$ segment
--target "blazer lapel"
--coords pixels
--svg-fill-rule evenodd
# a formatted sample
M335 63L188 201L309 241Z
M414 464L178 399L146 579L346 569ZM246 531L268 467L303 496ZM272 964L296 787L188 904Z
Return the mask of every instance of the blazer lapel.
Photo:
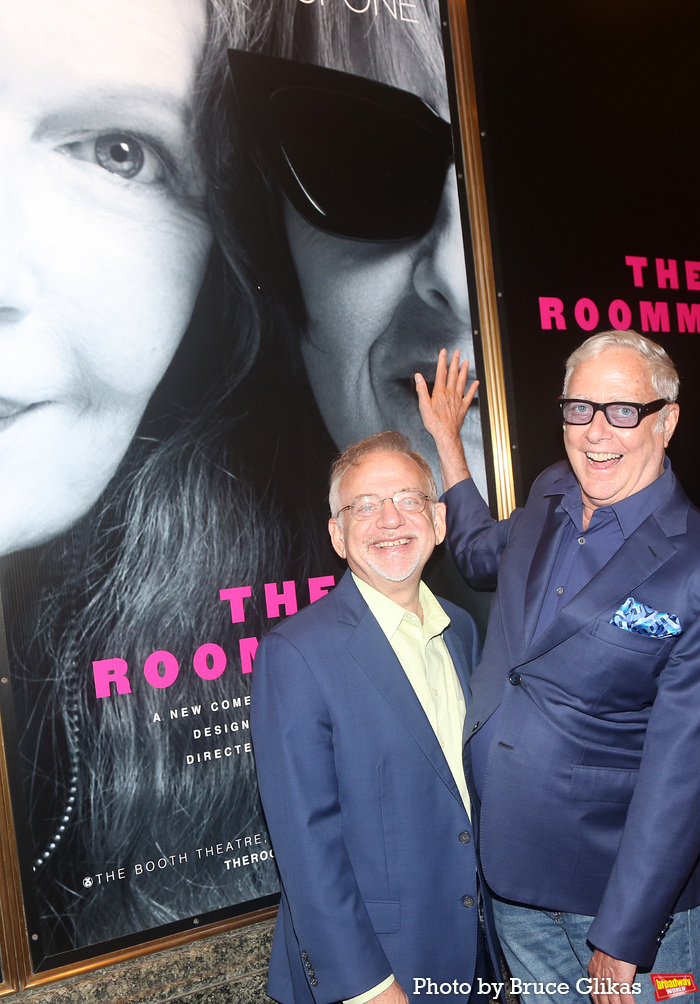
M548 498L549 507L534 552L527 579L526 587L523 593L523 630L521 635L523 650L528 650L535 631L552 570L563 536L565 525L565 517L556 520L555 510L561 501L561 495Z
M543 498L539 504L523 510L517 536L508 552L509 574L499 576L498 590L500 610L509 612L502 622L510 662L514 665L521 663L533 636L543 599L564 528L564 519L557 519L555 512L561 498L561 494ZM513 568L517 568L521 574L513 574Z
M460 637L448 627L443 636L459 679L467 708L471 698L471 679L472 671L477 667L471 665L471 653L466 651ZM464 721L462 741L465 745L471 733L471 725L467 729L468 713Z
M536 658L559 644L596 618L604 614L612 608L613 612L635 589L676 553L676 548L659 524L655 516L651 514L624 543L608 562L594 577L560 612L553 622L527 651L526 656L527 660Z
M461 797L434 731L401 665L384 633L356 588L348 571L334 591L341 602L339 617L355 626L347 642L348 651L361 669L366 674L389 707L406 728L443 782L461 803Z
M451 657L460 682L465 700L468 704L470 689L470 654L465 651L464 646L460 638L449 626L444 633L443 637Z

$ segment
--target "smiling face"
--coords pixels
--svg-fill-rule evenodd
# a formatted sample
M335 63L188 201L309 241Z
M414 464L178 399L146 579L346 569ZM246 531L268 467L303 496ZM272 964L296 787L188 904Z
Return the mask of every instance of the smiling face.
M334 548L356 575L386 595L405 605L404 599L417 593L422 571L435 546L445 537L445 506L441 503L427 504L422 513L406 514L397 510L390 499L397 491L417 489L429 496L430 490L418 465L408 456L391 452L375 452L348 468L338 486L339 508L349 505L359 496L372 495L388 500L374 519L359 521L348 511L329 521L329 530Z
M676 427L679 411L678 404L669 404L663 413L645 416L636 428L628 429L611 427L602 411L596 412L591 423L585 426L564 425L564 441L568 457L580 486L584 505L584 526L588 525L593 509L615 503L647 487L662 473L665 449ZM626 348L612 348L576 367L567 386L567 397L603 403L618 401L640 403L649 403L658 397L652 385L648 362L634 350Z
M438 469L435 444L421 423L412 376L417 370L432 381L439 348L460 349L463 357L471 360L470 381L476 379L470 312L455 170L449 167L435 224L423 238L405 241L378 243L350 240L323 233L304 221L288 203L285 214L287 232L306 310L306 331L301 348L311 386L328 430L339 449L379 431L401 428L434 469ZM444 79L417 60L404 41L410 25L396 24L391 41L395 64L402 66L404 79L397 80L389 56L375 53L377 79L420 95L443 119L450 120ZM480 490L485 493L485 470L478 401L467 414L462 433L470 468ZM367 39L357 37L352 50L358 73L365 72ZM366 157L373 157L370 137Z
M83 515L100 495L126 451L151 396L162 377L186 329L201 282L212 240L203 207L203 174L193 152L191 99L196 66L203 47L205 20L202 0L127 0L95 6L94 0L39 0L29 5L0 0L0 134L3 152L0 189L0 553L41 542L57 534Z

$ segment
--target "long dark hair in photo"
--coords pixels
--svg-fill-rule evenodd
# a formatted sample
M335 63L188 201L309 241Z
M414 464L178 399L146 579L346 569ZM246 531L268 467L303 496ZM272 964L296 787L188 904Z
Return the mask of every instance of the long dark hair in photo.
M249 752L188 765L185 754L198 749L192 730L198 725L235 725L242 730L210 745L228 746L250 742L245 701L250 686L238 656L239 637L259 637L270 625L263 604L263 585L309 572L301 531L284 518L291 508L277 504L274 465L277 424L285 421L267 400L264 408L240 387L260 348L266 305L251 277L233 218L220 213L219 185L228 184L234 137L226 120L226 47L248 44L250 11L241 3L208 2L208 34L197 78L198 113L192 129L208 176L210 215L216 238L206 277L188 330L145 415L129 451L97 504L75 525L49 543L3 560L3 598L22 781L21 793L28 820L26 865L33 868L43 951L48 955L110 940L273 894L278 889L274 864L226 869L223 858L240 854L203 851L210 846L237 847L253 834L266 840ZM124 658L133 693L96 698L92 661ZM152 687L143 676L145 658L159 649L173 653L181 667L176 681L167 688ZM214 642L225 650L229 664L219 679L201 679L192 669L192 656L200 645ZM221 588L251 586L244 623L232 624L229 605L218 598ZM202 719L171 720L172 709L199 709ZM210 709L222 705L242 708L215 716Z

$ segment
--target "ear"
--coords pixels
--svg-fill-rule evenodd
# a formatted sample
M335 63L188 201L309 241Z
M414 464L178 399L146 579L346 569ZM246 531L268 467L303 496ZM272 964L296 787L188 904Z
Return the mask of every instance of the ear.
M333 517L329 519L328 528L333 548L340 557L346 559L346 551L343 530L339 519Z
M666 406L666 414L664 418L664 447L667 447L675 431L678 422L680 410L679 405L674 402Z
M433 504L434 513L433 514L433 522L436 538L436 544L440 544L444 539L446 535L446 503L438 502Z

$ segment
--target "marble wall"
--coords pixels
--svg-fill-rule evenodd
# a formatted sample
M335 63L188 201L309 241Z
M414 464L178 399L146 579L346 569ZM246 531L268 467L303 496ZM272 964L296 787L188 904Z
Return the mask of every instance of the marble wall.
M4 998L10 1004L27 1001L33 1004L164 1004L175 1001L185 1004L270 1004L265 987L274 921L264 922L199 940L58 982L26 989Z

